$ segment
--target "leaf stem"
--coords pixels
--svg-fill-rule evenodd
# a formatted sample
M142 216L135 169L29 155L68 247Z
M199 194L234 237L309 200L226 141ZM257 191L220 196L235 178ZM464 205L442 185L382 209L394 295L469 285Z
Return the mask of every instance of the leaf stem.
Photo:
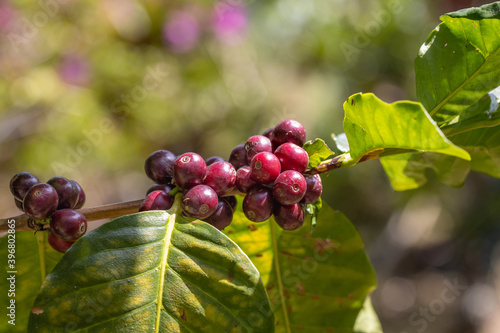
M36 232L36 236L38 245L39 258L40 264L41 274L42 284L45 279L46 275L45 246L45 233L41 232Z

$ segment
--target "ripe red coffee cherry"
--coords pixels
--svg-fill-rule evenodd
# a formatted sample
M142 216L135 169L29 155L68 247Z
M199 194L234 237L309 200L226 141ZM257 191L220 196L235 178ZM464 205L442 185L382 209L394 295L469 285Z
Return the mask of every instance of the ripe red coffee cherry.
M262 184L270 184L277 178L281 171L280 163L277 157L273 153L265 152L256 154L252 160L250 167L251 169L251 175L253 179Z
M272 193L270 189L260 185L258 185L250 190L243 200L243 211L245 215L250 221L257 222L262 222L270 218L272 214L274 206L274 201L272 195Z
M237 204L237 200L235 196L227 196L222 198L224 200L229 204L231 208L233 213L236 211Z
M57 192L53 187L48 184L44 183L40 183L33 186L29 189L25 196L23 203L23 209L26 214L31 218L38 220L42 220L49 217L57 210L59 199Z
M54 233L50 232L48 234L48 242L53 249L59 252L64 253L75 243L73 242L68 242L61 239L57 237Z
M276 180L273 186L273 196L276 201L283 205L291 205L300 202L304 196L306 192L307 188L306 180L302 174L296 171L292 170L288 170L281 173Z
M304 222L305 215L301 205L297 203L295 204L286 206L277 204L274 210L274 218L277 223L282 229L290 231L296 230L302 226Z
M274 128L269 128L271 129L266 130L262 135L266 137L271 140L272 140L272 137Z
M40 183L37 177L36 177L30 173L26 172L21 172L14 175L10 182L10 190L11 192L17 200L23 201L24 198L28 190L34 185Z
M233 190L235 186L236 178L236 171L232 165L228 162L223 161L219 161L212 164L208 166L206 176L204 180L204 184L209 186L218 194L216 195L222 196L227 193Z
M174 180L176 184L183 189L187 189L197 185L201 185L205 177L207 169L206 164L202 157L195 153L189 152L181 155L175 160L174 167Z
M84 235L87 229L87 222L85 217L80 213L74 210L70 209L62 209L57 211L51 216L50 227L51 231L59 238L68 242L73 242L80 238L80 237Z
M175 154L167 150L159 150L154 152L146 159L144 167L147 177L159 184L167 184L171 182L173 175L173 169L176 158Z
M247 161L245 148L243 144L236 146L231 153L228 162L232 164L235 169L236 170L243 166L247 165Z
M305 142L306 137L306 133L304 128L300 122L294 120L288 119L281 122L274 128L272 141L274 148L276 148L285 143L290 142L302 147Z
M167 193L171 192L175 187L174 185L168 184L154 184L147 190L146 195L150 194L151 192L159 190L163 191Z
M267 137L260 135L256 135L251 137L247 140L247 141L244 146L246 152L247 162L250 163L253 157L257 154L261 152L272 152L273 151L271 142Z
M182 202L182 206L187 215L199 219L204 219L208 217L214 213L217 207L218 203L218 197L214 190L210 187L206 185L198 185L193 187L184 194Z
M302 203L309 204L313 204L318 200L321 195L322 191L322 182L321 177L317 174L315 175L306 175L305 178L307 186L307 190L305 195L303 199L302 198Z
M23 202L18 200L17 198L14 198L15 204L18 209L22 211L23 211Z
M251 176L251 171L250 166L246 166L239 168L236 174L236 186L239 191L243 193L247 193L250 189L258 184Z
M77 189L78 191L78 199L77 204L72 208L75 209L79 209L83 207L85 203L86 200L86 196L84 191L78 182L71 180L71 181Z
M307 168L309 162L309 158L307 152L303 149L295 144L291 143L284 143L277 148L274 153L278 158L280 162L282 171L289 170L294 170L303 173Z
M164 191L160 190L156 190L148 194L144 201L141 204L139 210L140 212L144 211L157 210L169 210L172 206L174 201L174 197Z
M206 222L210 224L219 230L223 230L225 227L229 226L232 221L233 217L233 211L230 205L227 201L222 198L220 198L216 209L214 213L204 220Z
M70 209L74 208L77 204L79 200L80 193L78 187L71 181L63 177L58 176L54 177L46 182L53 187L57 191L59 199L58 208L59 209L69 208Z
M216 162L222 161L226 161L221 157L217 156L214 156L210 157L205 160L207 167L212 164Z

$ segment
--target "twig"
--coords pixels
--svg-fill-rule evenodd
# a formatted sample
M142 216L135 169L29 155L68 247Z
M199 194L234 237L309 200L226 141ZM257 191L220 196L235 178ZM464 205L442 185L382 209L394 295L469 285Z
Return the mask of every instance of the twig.
M111 204L87 208L76 210L81 213L86 217L87 221L93 221L105 219L114 218L125 215L138 212L140 205L144 199L137 200ZM0 231L8 231L8 221L15 220L16 227L16 231L29 231L33 229L28 226L28 216L24 214L13 217L4 219L0 219Z
M137 200L111 204L88 208L77 210L85 216L88 221L93 221L105 219L114 218L125 215L138 212L140 205L144 199ZM304 173L311 175L325 173L342 167L342 163L345 159L346 155L340 155L328 160L324 161L314 168L309 169ZM15 220L15 231L30 231L34 230L31 226L34 224L27 221L33 222L24 214L13 217L4 219L0 219L0 232L8 230L8 220ZM239 191L236 190L226 195L226 196L239 194ZM364 161L363 158L360 162Z

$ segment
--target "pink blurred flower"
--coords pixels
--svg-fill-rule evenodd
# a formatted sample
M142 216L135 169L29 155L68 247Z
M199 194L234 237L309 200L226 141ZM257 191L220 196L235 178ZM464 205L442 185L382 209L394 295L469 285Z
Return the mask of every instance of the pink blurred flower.
M200 32L199 25L193 16L188 13L180 11L176 11L171 14L170 18L163 27L163 35L164 39L174 52L183 53L190 51L198 44Z
M238 2L220 1L215 7L213 17L213 26L216 36L222 40L231 42L236 38L241 37L245 31L247 24L247 17L248 15L246 7L242 3Z
M86 59L78 55L68 55L62 58L59 68L59 75L64 82L74 85L84 85L88 83L91 77L90 70L90 65Z
M8 24L14 17L14 10L9 2L5 1L0 1L0 30L4 29Z

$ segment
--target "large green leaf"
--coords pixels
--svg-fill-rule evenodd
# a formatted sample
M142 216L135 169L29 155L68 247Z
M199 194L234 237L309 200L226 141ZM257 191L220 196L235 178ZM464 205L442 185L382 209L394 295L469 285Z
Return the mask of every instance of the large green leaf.
M85 332L274 332L274 316L269 310L269 301L258 272L246 255L227 237L209 224L202 222L189 222L174 214L158 211L133 214L118 218L85 235L67 252L45 281L37 298L30 316L29 332L59 332L66 330Z
M350 147L350 159L343 162L343 166L349 166L364 160L401 153L414 152L432 152L444 154L461 158L465 160L470 160L469 154L464 150L456 146L446 138L429 116L420 103L404 101L387 104L372 94L368 94L356 94L350 97L344 104L345 116L343 125Z
M477 171L482 172L495 177L500 178L500 126L485 128L478 129L454 136L453 140L456 144L461 146L469 152L472 157L471 165L471 169Z
M500 1L477 8L467 9L441 16L442 23L431 33L422 47L415 62L417 93L418 99L437 122L439 126L454 123L468 122L467 126L471 126L471 123L484 121L484 106L480 101L486 98L488 93L500 85Z
M375 288L376 280L373 269L364 251L364 245L354 226L342 213L333 210L325 203L319 215L316 227L311 234L310 217L298 231L282 231L272 219L261 223L253 223L247 220L241 212L237 213L231 225L225 231L250 257L263 276L276 319L276 332L290 333L295 332L346 332L380 332L371 330L377 320L367 320L373 312L368 304L365 312L361 312L366 296Z
M3 260L3 267L0 277L0 305L3 310L2 320L0 322L0 332L26 332L30 310L37 294L42 284L40 259L36 237L33 232L25 231L15 232L15 267L9 267L8 258L8 236L0 237L0 256ZM15 271L15 296L11 297L15 300L15 326L8 323L9 317L6 316L11 299L8 294L10 287L10 282L6 279L12 275L9 271ZM50 272L63 255L54 250L45 241L45 261L46 271ZM46 233L44 235L46 241Z
M392 186L395 190L400 191L414 189L424 185L427 181L426 170L433 170L439 180L449 186L458 187L462 186L470 170L470 162L453 156L433 153L421 153L419 154L411 153L394 155L381 158L380 160L385 171L388 176Z

